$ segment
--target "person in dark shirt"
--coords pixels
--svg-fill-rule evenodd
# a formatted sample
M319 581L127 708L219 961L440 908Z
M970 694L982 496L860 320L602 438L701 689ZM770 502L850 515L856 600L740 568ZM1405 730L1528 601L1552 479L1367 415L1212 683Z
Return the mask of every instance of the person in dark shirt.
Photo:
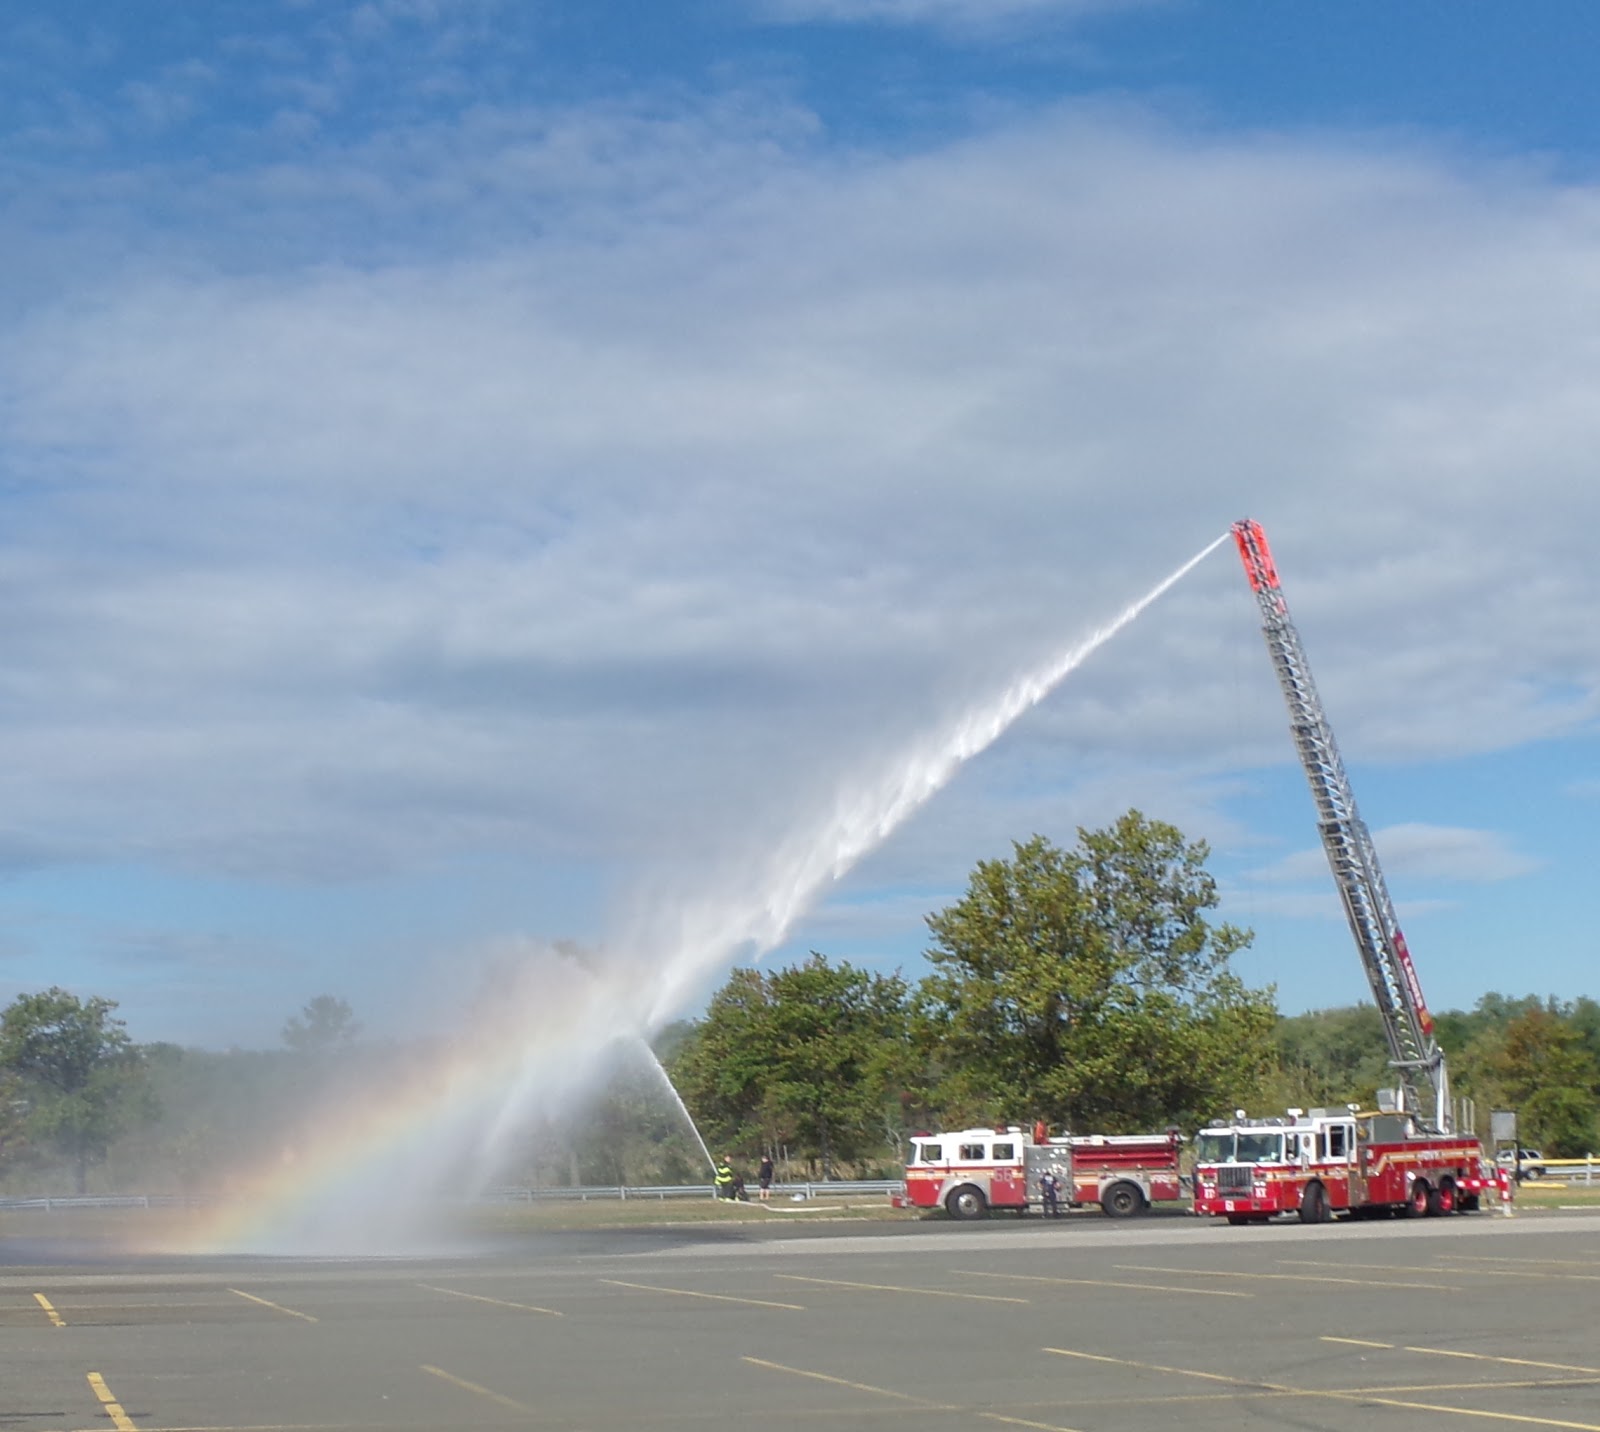
M770 1155L764 1153L761 1160L758 1171L759 1197L760 1201L769 1201L771 1185L773 1177L773 1162Z
M1051 1217L1060 1217L1059 1196L1059 1180L1053 1172L1047 1169L1041 1175L1040 1184L1044 1214Z

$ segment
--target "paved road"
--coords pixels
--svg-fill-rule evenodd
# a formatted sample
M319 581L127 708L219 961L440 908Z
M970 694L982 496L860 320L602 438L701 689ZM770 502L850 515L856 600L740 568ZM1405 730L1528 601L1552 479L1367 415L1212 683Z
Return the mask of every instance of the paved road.
M1600 1429L1600 1214L1230 1229L1183 1219L842 1231L765 1238L724 1230L684 1229L503 1239L481 1254L423 1260L67 1259L65 1248L0 1243L0 1429L477 1429L542 1428L960 1429L1014 1427L1100 1432L1239 1432L1240 1428L1367 1429L1542 1427Z

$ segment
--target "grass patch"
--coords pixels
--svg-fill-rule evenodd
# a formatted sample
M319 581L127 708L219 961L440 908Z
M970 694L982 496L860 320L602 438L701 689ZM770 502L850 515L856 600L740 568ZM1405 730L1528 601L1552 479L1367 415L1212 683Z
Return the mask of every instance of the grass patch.
M1526 1181L1518 1187L1514 1206L1526 1208L1553 1208L1561 1206L1600 1206L1600 1184L1587 1185L1581 1182L1568 1183L1555 1178Z
M800 1204L773 1202L732 1203L707 1199L554 1200L531 1203L475 1206L465 1212L465 1226L483 1232L699 1224L780 1226L839 1221L911 1221L921 1213L891 1208L885 1196L848 1199L814 1198Z
M613 1228L697 1225L755 1226L768 1230L835 1222L907 1222L924 1216L921 1211L893 1209L884 1196L858 1196L853 1199L820 1197L803 1202L733 1203L706 1198L553 1200L528 1203L474 1204L440 1212L440 1231L485 1235ZM90 1250L134 1252L184 1248L217 1223L217 1209L65 1209L52 1210L0 1210L0 1239L69 1243Z

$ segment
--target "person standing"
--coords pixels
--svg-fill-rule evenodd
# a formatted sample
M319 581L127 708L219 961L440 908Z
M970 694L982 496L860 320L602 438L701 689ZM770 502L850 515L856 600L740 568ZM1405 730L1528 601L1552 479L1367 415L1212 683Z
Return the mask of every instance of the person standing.
M716 1166L714 1178L714 1194L717 1199L735 1200L736 1196L736 1177L730 1161L727 1155L723 1155Z
M1060 1214L1059 1199L1059 1180L1053 1171L1047 1169L1041 1174L1040 1185L1043 1208L1043 1212L1046 1216L1059 1218Z
M773 1161L769 1153L764 1152L758 1169L759 1197L760 1201L769 1201L771 1185L773 1177Z

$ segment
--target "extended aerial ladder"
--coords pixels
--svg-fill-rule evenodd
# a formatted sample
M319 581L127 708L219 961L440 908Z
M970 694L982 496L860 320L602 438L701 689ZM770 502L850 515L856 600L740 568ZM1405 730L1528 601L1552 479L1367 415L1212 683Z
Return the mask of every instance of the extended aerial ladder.
M1382 1020L1404 1108L1424 1129L1441 1134L1452 1133L1454 1121L1444 1057L1388 893L1371 837L1359 811L1297 632L1284 599L1264 531L1258 522L1242 519L1231 528L1263 619L1264 636L1289 710L1293 738L1315 802L1322 842Z

